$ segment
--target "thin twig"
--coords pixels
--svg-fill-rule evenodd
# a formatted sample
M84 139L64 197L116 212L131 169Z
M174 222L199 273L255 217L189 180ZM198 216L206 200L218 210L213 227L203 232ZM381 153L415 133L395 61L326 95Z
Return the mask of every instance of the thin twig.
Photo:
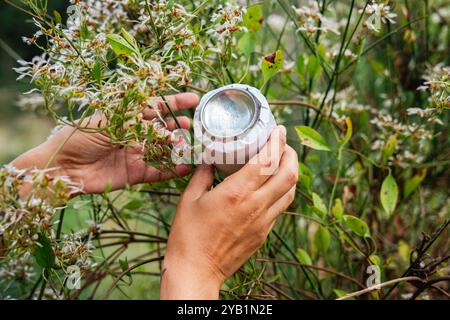
M120 280L131 271L145 264L146 264L164 259L164 256L159 256L161 257L158 257L146 260L139 263L135 265L128 268L119 275L113 282L106 292L103 299L105 300L108 299L109 296L111 292Z
M365 289L351 293L341 297L340 297L335 300L346 300L346 299L362 295L373 291L378 290L383 287L402 282L409 281L417 281L424 282L424 280L418 277L414 276L409 276L411 277L404 277L395 279L369 287Z

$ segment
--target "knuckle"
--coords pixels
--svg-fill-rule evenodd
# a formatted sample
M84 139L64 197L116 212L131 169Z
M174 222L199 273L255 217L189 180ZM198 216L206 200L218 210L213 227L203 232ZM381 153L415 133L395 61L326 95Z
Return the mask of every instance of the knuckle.
M289 170L286 174L286 180L289 185L295 185L297 183L298 179L298 171L296 170Z
M273 159L271 158L273 157L266 157L266 158L261 160L260 162L260 166L263 168L267 169L272 167L274 163Z
M230 190L225 196L228 203L232 204L233 205L239 204L243 199L243 194L241 191L237 190Z
M270 172L274 171L275 161L273 158L274 157L267 156L265 157L261 157L258 161L257 167L259 170L259 172L267 172L272 173Z

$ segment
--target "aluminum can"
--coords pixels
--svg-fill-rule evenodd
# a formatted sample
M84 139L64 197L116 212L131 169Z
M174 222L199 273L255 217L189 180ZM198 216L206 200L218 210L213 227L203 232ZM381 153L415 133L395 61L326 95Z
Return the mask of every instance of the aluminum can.
M203 152L203 161L209 164L213 164L224 177L235 172L245 165L267 142L272 130L276 127L276 123L266 98L258 89L244 84L232 84L211 91L203 96L196 110L194 117L194 131L195 139L201 143Z

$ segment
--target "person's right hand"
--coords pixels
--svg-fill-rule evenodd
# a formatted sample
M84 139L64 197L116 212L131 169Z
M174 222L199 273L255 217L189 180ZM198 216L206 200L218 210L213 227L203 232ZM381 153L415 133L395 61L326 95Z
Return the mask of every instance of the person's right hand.
M298 174L298 161L296 152L286 144L286 128L279 126L272 134L267 144L259 154L240 170L226 179L210 191L213 181L213 168L209 166L200 166L195 173L180 200L169 237L161 285L161 299L217 299L221 284L237 270L264 242L276 219L289 205L293 201ZM272 170L273 175L267 175L267 170Z

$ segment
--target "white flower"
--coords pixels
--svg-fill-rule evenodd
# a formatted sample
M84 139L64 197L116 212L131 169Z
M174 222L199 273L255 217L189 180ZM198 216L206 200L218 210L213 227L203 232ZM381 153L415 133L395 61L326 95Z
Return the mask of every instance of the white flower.
M213 28L208 30L206 33L210 35L215 40L221 44L227 39L234 33L238 31L244 31L247 29L239 24L243 21L243 14L247 11L243 8L238 6L234 6L230 3L226 2L225 7L219 7L219 11L215 13L211 16L211 21L216 24Z
M319 30L324 33L332 32L338 35L340 34L337 23L325 17L320 13L320 9L317 1L309 0L308 5L297 8L298 7L293 7L297 17L298 29L296 30L312 34L317 32ZM318 26L320 21L320 28Z
M373 0L372 4L368 5L365 11L365 15L369 16L365 22L364 22L363 26L377 33L380 32L382 23L390 22L390 23L394 24L397 22L393 19L398 15L391 12L390 6L383 3L377 3Z

